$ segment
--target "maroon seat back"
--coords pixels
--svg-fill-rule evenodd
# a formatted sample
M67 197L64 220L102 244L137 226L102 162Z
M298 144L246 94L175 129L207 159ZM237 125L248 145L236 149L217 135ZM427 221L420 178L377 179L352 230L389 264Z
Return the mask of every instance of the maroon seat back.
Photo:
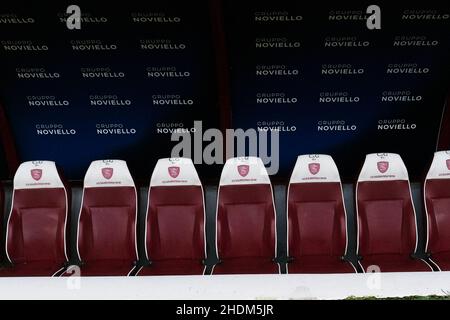
M364 165L359 176L356 191L356 196L358 227L358 251L361 256L370 255L395 255L408 256L415 252L417 245L417 231L415 211L412 201L410 186L407 170L399 154L381 153L367 155Z
M181 158L159 159L152 175L149 188L146 226L146 251L148 258L152 261L177 259L196 260L200 261L206 258L205 231L205 213L203 189L199 178L191 159Z
M136 188L125 161L119 160L101 160L92 162L86 174L84 181L83 197L78 222L78 230L77 247L80 260L87 263L95 261L106 261L110 260L135 262L138 256L136 244L137 200Z
M216 242L217 254L220 259L250 257L261 257L274 258L276 254L276 217L271 183L266 170L260 158L248 157L250 158L232 158L227 161L222 172L218 194L216 218Z
M40 261L51 262L60 266L67 262L66 245L66 227L68 215L68 195L54 162L48 161L29 161L21 164L15 175L13 184L13 195L10 214L7 222L6 251L8 260L14 264L19 263L28 263Z
M427 240L426 251L434 254L441 253L450 253L450 151L435 152L433 161L426 178L424 186L424 192L427 221L428 236Z
M298 157L288 188L288 200L287 211L288 227L287 231L288 241L288 256L301 260L301 256L331 256L342 257L346 252L347 240L346 219L346 213L343 201L342 187L338 170L332 158L327 155L303 155Z

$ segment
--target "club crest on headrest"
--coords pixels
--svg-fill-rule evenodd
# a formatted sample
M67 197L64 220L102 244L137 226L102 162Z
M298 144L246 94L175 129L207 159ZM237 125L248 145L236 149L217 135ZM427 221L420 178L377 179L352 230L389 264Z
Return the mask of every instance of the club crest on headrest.
M250 169L249 165L241 165L237 166L237 169L240 176L245 177L249 174Z
M105 167L107 168L102 168L101 171L104 178L108 180L111 179L114 173L114 169L110 167Z
M313 175L317 175L315 174L319 173L320 169L320 163L309 163L308 166L309 172Z
M381 161L377 162L377 168L380 173L384 174L389 168L389 162L385 161Z
M42 177L42 169L32 169L31 171L30 169L31 176L35 181L39 181Z
M176 166L170 166L172 167L168 167L168 172L171 177L175 179L176 178L179 176L180 172L180 167Z

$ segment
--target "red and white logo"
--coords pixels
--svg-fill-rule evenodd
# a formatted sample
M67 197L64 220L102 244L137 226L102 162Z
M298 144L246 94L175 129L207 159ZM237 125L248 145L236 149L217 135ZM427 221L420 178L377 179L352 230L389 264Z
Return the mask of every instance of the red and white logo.
M112 178L114 171L114 169L109 167L107 168L102 168L102 174L104 178L108 180Z
M31 172L31 176L34 180L39 181L42 177L42 169L32 169Z
M320 163L309 163L308 166L308 168L310 172L312 175L316 175L320 170Z
M168 172L171 177L175 179L176 178L179 176L180 171L180 167L174 166L170 167L168 167Z
M449 171L450 169L450 159L447 159L446 161L446 165Z
M389 162L385 161L381 161L377 163L377 167L379 172L383 174L389 169Z
M250 167L248 166L250 165L239 165L237 168L238 172L240 176L245 177L248 175Z

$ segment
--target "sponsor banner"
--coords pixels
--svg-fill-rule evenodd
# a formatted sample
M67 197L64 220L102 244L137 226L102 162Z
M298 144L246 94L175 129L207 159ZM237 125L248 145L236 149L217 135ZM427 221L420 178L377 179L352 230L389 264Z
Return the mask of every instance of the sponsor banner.
M106 6L91 2L77 2L82 12L80 30L69 30L66 25L68 15L64 5L41 5L35 3L24 6L10 2L0 4L0 64L2 71L0 79L0 97L5 107L22 160L45 159L54 160L70 179L81 179L91 161L97 159L114 158L127 160L131 171L144 179L158 158L169 157L174 142L170 141L172 131L192 132L194 120L202 120L204 128L219 126L214 79L214 61L208 3L202 0L188 3L160 1L144 3L110 3Z
M446 92L449 88L450 46L447 31L450 27L449 7L434 1L421 4L420 9L407 3L400 4L390 1L377 2L381 9L381 30L369 30L366 26L366 7L361 3L342 4L338 2L303 3L283 0L270 3L228 0L225 7L225 16L231 75L232 124L234 128L255 128L268 131L275 130L280 131L280 175L289 176L299 154L331 154L336 161L343 177L351 179L357 176L366 153L379 152L393 152L401 154L414 178L424 171L436 147Z

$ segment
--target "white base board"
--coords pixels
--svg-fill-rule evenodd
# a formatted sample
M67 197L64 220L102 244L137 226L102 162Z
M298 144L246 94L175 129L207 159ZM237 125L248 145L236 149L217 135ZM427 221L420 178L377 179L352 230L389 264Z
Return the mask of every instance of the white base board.
M310 274L294 275L242 275L214 276L189 276L175 277L171 276L147 277L90 277L50 278L43 277L17 278L0 278L0 299L179 299L206 299L210 300L221 299L241 299L245 300L262 299L343 299L350 296L362 297L366 296L387 297L399 297L417 295L423 296L430 295L443 295L450 294L450 272L424 272L419 273L345 274L326 274L314 275Z

